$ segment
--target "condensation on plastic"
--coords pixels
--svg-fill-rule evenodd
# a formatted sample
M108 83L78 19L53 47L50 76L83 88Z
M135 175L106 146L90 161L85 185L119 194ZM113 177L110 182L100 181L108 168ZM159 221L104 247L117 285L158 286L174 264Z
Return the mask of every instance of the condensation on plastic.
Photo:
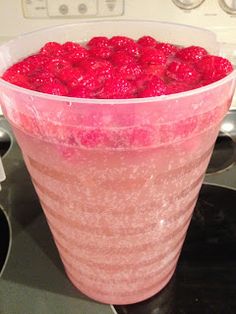
M170 279L175 269L178 258L210 157L221 122L229 107L232 99L235 85L235 71L227 77L215 83L195 90L171 95L140 99L113 100L81 99L48 95L24 89L0 80L0 96L3 112L12 125L53 235L68 276L78 289L95 299L106 303L121 304L138 302L158 292ZM214 55L220 51L215 35L208 31L187 26L149 21L106 21L104 22L82 22L77 24L60 26L24 35L0 47L0 74L16 61L33 53L48 41L64 42L70 40L84 42L94 36L126 35L135 38L145 35L154 36L158 40L170 42L179 45L201 45ZM89 149L78 142L74 147L63 138L65 131L90 130L98 128L113 136L113 145L93 147ZM146 147L125 145L123 135L138 127L142 130L152 128L152 141ZM63 132L59 141L60 125ZM32 122L37 128L32 131ZM31 123L27 131L27 122Z
M158 135L162 127L166 128L171 124L176 124L187 118L191 118L211 111L216 108L222 103L230 103L233 87L234 72L225 79L218 83L192 91L169 96L156 97L147 99L121 100L92 100L71 98L44 94L19 88L0 79L0 96L4 114L16 125L20 128L20 115L23 114L33 119L37 125L38 134L49 141L57 141L52 136L47 134L45 127L50 121L57 126L63 125L78 128L89 129L98 127L103 130L109 130L118 134L121 128L130 130L134 127L151 125L154 129L155 139L153 146L164 144L158 141ZM140 28L140 22L130 21L105 21L95 23L89 22L55 27L21 36L0 47L0 74L12 64L29 55L39 50L42 45L49 41L57 41L62 43L71 40L84 42L95 35L111 36L121 34L135 38L148 34L162 41L167 41L179 45L193 44L205 47L210 53L217 54L219 50L219 46L213 33L202 29L173 24L143 21ZM129 119L123 118L129 114Z

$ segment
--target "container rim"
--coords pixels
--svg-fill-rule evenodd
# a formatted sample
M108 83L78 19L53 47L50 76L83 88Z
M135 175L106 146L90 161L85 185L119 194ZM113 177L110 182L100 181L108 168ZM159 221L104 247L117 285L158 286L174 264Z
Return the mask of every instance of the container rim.
M147 103L158 102L162 102L168 100L176 100L203 93L218 87L231 80L236 79L236 68L230 74L223 78L215 82L202 87L196 88L192 90L182 92L173 94L142 98L113 99L104 99L82 98L77 97L61 96L49 94L27 89L10 83L4 80L0 76L0 84L9 89L32 97L36 97L52 101L57 101L73 103L90 104L106 104L110 105L141 104ZM72 27L81 24L85 24L104 23L102 24L111 23L135 23L139 22L144 23L153 23L173 26L199 30L210 34L216 37L215 33L207 29L202 28L178 23L173 23L165 21L149 20L142 20L128 19L112 20L112 19L100 21L101 20L85 21L81 21L77 23L72 23L64 24L48 27L41 28L41 29L25 33L22 34L0 45L0 49L7 46L11 43L21 39L22 37L26 37L46 31L56 29L67 27Z

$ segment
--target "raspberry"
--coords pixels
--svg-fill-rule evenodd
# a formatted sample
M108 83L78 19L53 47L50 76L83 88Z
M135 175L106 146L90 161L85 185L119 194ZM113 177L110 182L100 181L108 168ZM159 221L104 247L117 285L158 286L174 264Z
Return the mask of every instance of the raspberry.
M222 57L209 55L204 57L201 60L196 63L196 66L198 70L202 75L203 80L207 80L213 82L223 78L233 71L233 67L231 63L226 59Z
M15 85L28 89L33 89L33 85L28 81L28 77L25 75L17 73L12 73L8 72L3 74L3 79Z
M199 81L199 83L194 87L197 88L202 87L210 84L214 82L214 80L210 79L207 79Z
M179 48L171 44L167 43L164 43L160 42L162 43L157 43L156 48L157 49L163 51L166 56L169 56L175 54L177 52Z
M105 69L98 74L96 73L100 71L96 71L95 70L94 75L96 75L100 83L102 84L108 79L113 78L111 77L115 76L115 70L116 69L112 68L109 70L105 71Z
M109 41L108 45L112 47L112 48L116 50L122 48L123 48L130 45L135 44L134 40L128 37L124 36L113 36Z
M75 86L78 88L82 86L83 86L89 90L90 91L96 91L101 88L101 84L100 81L96 75L91 71L92 72L87 72L79 82L78 80L78 84Z
M89 51L90 55L91 55L97 58L108 59L111 55L112 54L112 50L108 47L92 47Z
M59 80L55 80L55 81L47 83L47 84L39 86L38 91L49 94L65 96L68 94L68 90L66 86L62 84Z
M24 62L26 62L30 68L31 69L34 71L44 71L45 67L50 61L50 56L47 56L39 54L34 54L36 55L32 55L24 59Z
M64 45L63 43L61 47L62 51L66 53L70 53L80 49L81 47L81 45L75 42L67 41L69 42L65 42Z
M114 65L122 65L131 63L135 62L135 58L131 56L131 55L126 52L122 50L117 50L119 51L114 52L111 57L110 60Z
M104 84L100 92L97 96L101 99L111 99L118 98L116 99L127 98L132 98L135 92L135 89L132 83L127 80L122 78L112 77L104 82Z
M166 85L164 82L164 81L157 77L153 77L150 81L147 82L145 88L141 91L139 92L138 96L143 98L144 97L149 97L158 96L166 94Z
M152 47L143 47L141 51L140 62L143 64L164 64L167 62L167 58L165 54L160 49L158 50Z
M60 56L62 53L62 45L56 42L49 42L47 43L41 48L39 52L43 55L45 55L50 57L51 56Z
M113 74L113 67L111 63L107 60L98 60L90 61L92 60L87 60L83 62L82 61L81 65L85 72L89 72L96 76L100 81L104 81L105 79L110 78Z
M176 54L176 57L184 61L193 62L195 62L201 59L208 54L206 50L204 48L196 46L188 46L190 47L183 48L179 50Z
M105 144L103 143L107 140L106 137L106 133L99 129L94 129L90 130L86 130L80 133L80 141L81 145L86 146L84 147L91 148L99 146L97 145Z
M176 137L180 136L182 137L184 136L185 138L193 133L198 125L197 117L196 116L194 117L190 117L184 120L185 121L175 122L173 125L174 130L173 135L174 133Z
M92 71L88 72L87 70L86 74L82 69L78 67L79 68L72 68L67 70L67 74L65 70L64 73L65 77L64 81L69 89L70 90L78 89L84 87L89 90L93 91L99 89L101 85L100 81Z
M67 54L67 59L73 66L77 66L83 60L84 60L89 57L89 53L84 47L80 46L80 47L76 49L70 53Z
M138 78L142 73L142 69L141 66L136 63L128 63L130 64L125 64L121 66L116 67L115 70L122 76L128 80L134 80Z
M93 98L94 94L94 93L86 88L87 87L81 86L77 86L77 88L71 89L68 94L68 96L74 97L85 98Z
M153 75L143 72L140 77L136 79L136 87L138 91L142 90L146 87L148 82L153 79Z
M139 38L137 42L139 45L147 47L155 47L157 43L156 39L152 38L154 37L148 36L144 36L140 38Z
M155 131L152 126L146 125L148 126L142 125L144 126L135 127L132 131L130 137L130 145L136 147L143 147L150 146L153 142Z
M9 75L10 76L15 74L19 74L26 75L35 69L35 65L31 63L27 62L23 60L23 61L20 62L15 64L5 71L3 78L5 75L5 77Z
M186 91L190 89L191 89L190 86L183 82L180 82L172 81L168 83L167 86L166 90L166 94L173 94Z
M58 80L59 78L62 82L66 83L69 88L72 88L76 86L80 80L82 80L84 73L83 69L82 69L79 67L68 67L60 70L57 74Z
M55 74L56 74L62 70L66 68L70 68L71 66L70 61L69 63L66 59L58 57L58 58L51 59L48 64L45 65L46 70Z
M161 64L145 64L147 65L143 65L143 72L148 75L156 76L160 76L158 77L162 78L165 72L165 65Z
M89 57L82 60L81 61L79 64L79 66L85 70L89 70L92 69L93 65L98 61L97 58L93 57L94 56L89 56Z
M103 36L99 36L97 37L93 37L87 44L87 45L89 48L96 47L107 47L109 42L109 39L107 37Z
M37 73L37 72L30 76L29 77L29 81L37 90L39 87L39 86L54 82L56 78L54 74L52 72L46 71L45 72Z
M35 67L35 64L45 65L49 61L52 56L47 56L39 54L36 54L32 55L24 59L23 61L28 63L29 64L33 64Z
M184 82L188 84L196 84L200 79L200 75L194 67L190 64L189 64L182 62L176 61L174 61L168 65L166 72L167 77L171 79L175 80L179 82Z
M113 36L109 41L109 46L116 51L124 51L134 57L138 57L140 54L140 50L139 46L133 39L123 36Z
M135 57L139 57L140 55L140 49L139 45L138 45L135 43L130 43L126 45L127 46L122 47L122 51L124 51L131 55L131 56Z

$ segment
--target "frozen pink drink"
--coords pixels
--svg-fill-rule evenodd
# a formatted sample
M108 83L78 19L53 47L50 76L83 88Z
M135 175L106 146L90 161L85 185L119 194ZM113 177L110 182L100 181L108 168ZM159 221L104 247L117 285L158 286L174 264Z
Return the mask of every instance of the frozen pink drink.
M154 295L164 287L173 275L198 195L219 129L220 124L230 105L234 90L235 71L226 77L207 86L177 94L135 99L90 99L74 98L44 94L18 87L1 80L0 85L0 96L4 114L12 126L43 209L68 276L76 287L91 298L105 303L124 304L138 302ZM181 45L183 36L189 42L193 38L209 50L214 50L215 38L212 33L198 29L154 22L115 22L83 23L59 27L30 34L0 47L0 68L2 72L24 54L32 52L49 40L64 40L65 33L71 41L80 35L83 41L99 33L108 35L123 31L127 36L135 37L136 33L162 36L173 43L171 29L176 31L176 44Z

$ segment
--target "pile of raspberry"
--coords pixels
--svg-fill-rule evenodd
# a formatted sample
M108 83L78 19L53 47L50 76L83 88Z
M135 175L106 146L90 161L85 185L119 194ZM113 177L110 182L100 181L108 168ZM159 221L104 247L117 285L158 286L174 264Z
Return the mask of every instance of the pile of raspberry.
M5 71L2 78L11 83L29 89L49 94L83 98L110 99L142 98L182 92L210 84L228 75L233 69L232 65L227 59L209 54L203 47L191 46L182 48L168 43L160 42L150 36L144 36L136 40L123 36L115 36L111 38L101 37L94 37L84 45L69 41L63 44L55 42L48 42L36 53L15 64Z

